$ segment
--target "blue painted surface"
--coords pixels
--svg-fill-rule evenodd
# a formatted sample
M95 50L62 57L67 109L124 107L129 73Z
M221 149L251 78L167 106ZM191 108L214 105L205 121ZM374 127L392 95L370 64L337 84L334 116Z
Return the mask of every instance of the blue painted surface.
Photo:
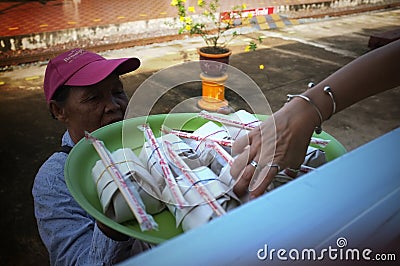
M197 229L188 232L165 243L150 251L126 261L123 265L271 265L281 263L275 251L273 260L259 260L256 252L268 245L268 250L283 248L288 252L292 249L314 248L318 250L330 247L339 249L336 242L339 237L344 237L348 244L341 249L357 248L361 251L366 248L375 249L384 247L400 234L400 128L399 128L321 167L309 174L300 178L232 211L225 215Z

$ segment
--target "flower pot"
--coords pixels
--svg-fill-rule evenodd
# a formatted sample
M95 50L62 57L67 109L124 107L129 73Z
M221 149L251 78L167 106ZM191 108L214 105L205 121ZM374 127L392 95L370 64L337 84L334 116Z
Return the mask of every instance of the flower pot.
M208 76L215 77L219 77L224 75L227 70L229 62L229 57L232 52L229 48L215 47L202 47L197 49L199 56L200 62L200 66L203 73Z

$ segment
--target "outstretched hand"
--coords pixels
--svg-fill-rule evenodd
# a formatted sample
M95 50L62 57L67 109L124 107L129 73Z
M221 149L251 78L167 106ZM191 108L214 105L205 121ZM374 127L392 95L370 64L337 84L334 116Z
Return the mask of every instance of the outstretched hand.
M314 129L318 122L315 112L307 103L295 99L287 104L265 121L258 127L249 132L249 134L236 140L232 148L232 154L239 154L235 159L231 168L231 174L233 178L237 180L233 191L239 196L243 196L250 191L250 198L254 198L263 194L278 172L286 168L295 169L299 169L304 159Z

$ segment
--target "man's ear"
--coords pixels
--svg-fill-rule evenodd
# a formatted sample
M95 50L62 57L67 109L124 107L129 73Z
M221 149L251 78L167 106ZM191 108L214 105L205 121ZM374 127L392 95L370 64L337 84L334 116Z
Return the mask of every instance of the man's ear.
M49 109L51 113L54 117L56 119L60 121L64 122L66 121L66 117L65 110L64 106L60 104L60 103L53 100L51 100L49 104Z

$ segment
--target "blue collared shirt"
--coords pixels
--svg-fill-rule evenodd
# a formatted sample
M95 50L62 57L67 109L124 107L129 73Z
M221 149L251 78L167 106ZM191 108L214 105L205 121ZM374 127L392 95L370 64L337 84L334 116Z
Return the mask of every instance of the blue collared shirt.
M56 152L42 165L37 174L34 183L32 192L34 200L34 207L39 233L49 253L51 265L110 265L123 260L148 248L147 244L135 239L130 238L126 241L115 241L109 238L98 228L94 218L84 211L74 199L67 188L64 177L64 167L68 154L61 152ZM67 130L63 136L62 141L62 145L75 146Z

